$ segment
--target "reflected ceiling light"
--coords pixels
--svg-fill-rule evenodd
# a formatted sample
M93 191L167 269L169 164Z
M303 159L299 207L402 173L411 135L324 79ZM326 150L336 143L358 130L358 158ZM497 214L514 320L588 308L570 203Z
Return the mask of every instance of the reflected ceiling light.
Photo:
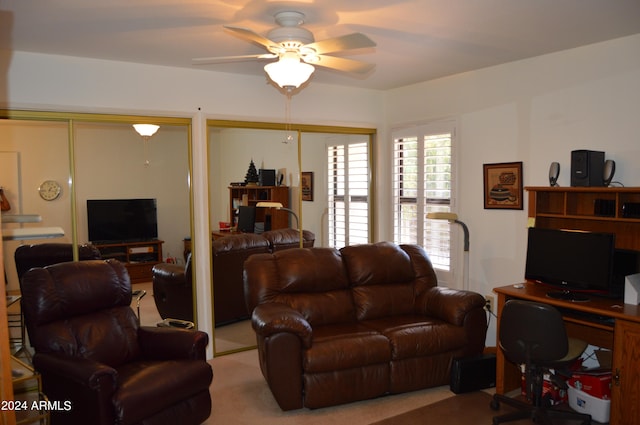
M149 166L150 162L148 159L148 142L151 136L155 134L159 128L159 125L147 124L133 124L135 131L142 137L143 141L145 162L144 161L145 166Z
M150 137L154 135L160 127L158 125L148 124L134 124L133 126L136 131L140 136L145 137Z
M312 65L302 62L296 52L292 51L288 51L281 54L279 61L267 64L264 68L270 79L282 88L291 89L297 88L308 80L315 69Z

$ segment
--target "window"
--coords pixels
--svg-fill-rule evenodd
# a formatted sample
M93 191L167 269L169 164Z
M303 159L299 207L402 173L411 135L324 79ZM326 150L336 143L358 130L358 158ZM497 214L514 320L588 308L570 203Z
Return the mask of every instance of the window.
M439 271L439 278L446 282L451 282L451 256L452 248L451 227L447 221L427 220L425 215L430 212L450 212L452 197L452 153L454 134L454 123L447 122L402 129L393 131L393 200L394 242L417 244L424 246L434 266Z
M327 147L328 179L328 246L338 248L349 245L369 242L369 150L367 142L358 142L356 143L332 144Z

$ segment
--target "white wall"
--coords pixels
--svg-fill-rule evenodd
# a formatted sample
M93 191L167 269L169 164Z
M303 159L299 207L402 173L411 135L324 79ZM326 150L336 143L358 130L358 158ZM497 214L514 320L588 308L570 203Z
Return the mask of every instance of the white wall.
M3 258L9 286L8 290L17 290L19 286L13 257L16 248L23 243L65 242L70 243L72 239L71 204L71 197L68 184L70 172L67 128L65 124L46 122L19 122L0 120L0 150L4 162L0 163L0 183L11 204L11 210L2 214L36 214L42 216L42 221L38 223L18 224L2 224L7 228L30 227L61 227L65 233L64 237L46 240L16 241L4 241ZM51 201L45 201L38 195L38 187L46 180L54 180L61 184L62 190L58 198Z
M549 163L556 161L561 164L560 186L570 186L570 152L576 148L606 151L606 158L615 160L617 165L615 180L627 186L640 186L640 118L640 34L611 41L458 75L387 92L387 122L391 126L409 122L453 117L459 120L459 142L458 195L455 201L455 210L470 229L470 288L484 294L491 294L494 287L515 283L523 279L526 249L527 201L523 210L484 210L482 165L486 163L523 161L525 186L548 186ZM495 327L491 326L488 344L495 344ZM381 137L385 149L390 149L387 137Z

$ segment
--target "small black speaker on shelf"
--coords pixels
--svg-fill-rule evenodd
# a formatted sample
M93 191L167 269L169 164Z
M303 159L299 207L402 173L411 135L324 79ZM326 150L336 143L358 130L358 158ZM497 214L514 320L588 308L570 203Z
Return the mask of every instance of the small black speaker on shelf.
M604 164L603 178L603 182L604 186L609 186L614 176L616 168L615 161L611 160L606 160Z
M262 186L275 186L276 184L276 173L275 169L260 169L259 172L259 185Z
M560 171L560 164L557 162L552 162L549 169L549 183L551 187L553 187L558 186L557 181Z
M580 150L575 150L571 152L571 186L578 187L604 186L604 152L600 151Z

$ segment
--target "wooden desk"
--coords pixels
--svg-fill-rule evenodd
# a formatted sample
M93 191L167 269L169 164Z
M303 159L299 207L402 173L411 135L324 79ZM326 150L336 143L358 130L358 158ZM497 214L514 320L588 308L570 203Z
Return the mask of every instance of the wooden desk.
M610 425L640 425L640 306L624 304L622 300L613 300L593 296L589 302L572 302L553 299L546 296L551 288L531 282L526 282L521 290L511 285L493 289L498 295L498 312L501 312L504 305L509 299L522 299L550 304L562 309L567 331L570 336L580 338L593 345L613 350L612 370L613 374ZM520 387L520 373L516 367L505 359L502 351L497 349L496 392L503 394ZM604 323L598 320L578 316L585 313L612 319L611 323ZM499 333L500 323L500 314L497 325Z

